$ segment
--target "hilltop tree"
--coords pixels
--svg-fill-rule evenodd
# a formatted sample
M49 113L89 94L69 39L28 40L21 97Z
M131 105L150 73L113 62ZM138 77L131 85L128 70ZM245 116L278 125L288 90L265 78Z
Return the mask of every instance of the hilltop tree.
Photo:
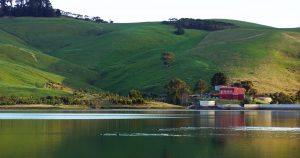
M169 67L169 66L175 62L175 57L174 53L170 52L165 52L167 53L163 53L161 58L164 64L165 65Z
M7 0L0 0L0 16L4 16L5 15L7 11L7 6L8 8L7 4Z
M51 4L49 0L29 0L26 5L28 6L28 11L29 9L28 13L30 16L34 16L38 17L40 16L45 17L49 17L54 16L54 11Z
M166 97L167 95L168 102L179 105L187 105L188 103L189 98L190 90L187 84L183 81L179 79L173 79L175 80L171 80L165 87Z
M56 13L56 10L54 10L50 1L48 0L0 0L0 16L25 16L44 17L52 17L58 15L60 15ZM15 5L15 6L12 5L16 4Z
M95 22L100 23L108 23L106 21L97 16L98 17L94 17L91 19Z
M170 21L164 21L161 23L169 25L179 26L184 29L195 29L211 31L221 30L225 29L229 29L237 27L233 24L219 21L211 20L194 19L188 18L182 18L180 19L172 18L168 20Z
M227 76L223 73L219 72L213 75L215 76L212 77L211 84L212 86L225 85L227 84L228 80Z
M194 87L194 92L198 93L202 95L203 95L206 90L207 92L208 86L206 82L206 81L200 79L199 82L198 80Z
M56 16L58 17L62 15L62 13L60 9L56 9L55 13L55 17Z

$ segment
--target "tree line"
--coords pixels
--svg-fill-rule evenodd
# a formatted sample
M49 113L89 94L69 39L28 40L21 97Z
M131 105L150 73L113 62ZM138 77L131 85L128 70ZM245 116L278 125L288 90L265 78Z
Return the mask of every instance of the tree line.
M48 0L0 0L0 16L11 16L20 17L24 16L41 17L51 17L60 16L61 14L60 10L58 9L53 9L51 2Z
M117 94L109 93L105 92L97 93L93 92L89 92L85 90L79 90L74 92L75 93L71 95L61 96L49 96L37 98L35 97L29 97L7 96L0 96L0 105L13 105L26 104L24 105L33 104L37 104L58 105L83 105L88 106L92 108L96 107L100 107L108 103L110 104L127 105L131 105L144 104L145 102L144 98L138 90L131 90L128 95L129 96L121 96Z
M163 21L162 23L164 24L171 25L178 29L175 32L175 34L181 35L179 34L184 34L184 29L196 29L200 30L213 31L220 30L229 29L237 27L237 26L231 23L224 22L212 20L193 19L191 18L182 18L180 19L172 18L167 21Z
M26 16L35 17L55 17L64 16L80 20L91 21L98 23L113 23L113 21L112 20L106 21L101 18L98 16L92 16L84 15L68 12L63 11L59 9L54 9L51 4L50 0L0 0L0 17L6 16L17 17L22 17Z
M101 17L97 16L91 16L79 14L70 12L60 11L62 16L64 16L80 20L89 21L90 21L98 23L113 23L115 22L111 20L107 21L102 19Z

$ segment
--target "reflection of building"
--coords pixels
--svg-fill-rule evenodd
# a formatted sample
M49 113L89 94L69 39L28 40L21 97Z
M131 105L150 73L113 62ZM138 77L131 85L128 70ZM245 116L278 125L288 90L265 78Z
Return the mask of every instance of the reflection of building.
M243 127L247 124L245 124L245 119L244 112L242 111L238 111L236 112L220 112L220 114L217 118L216 116L216 123L217 127Z

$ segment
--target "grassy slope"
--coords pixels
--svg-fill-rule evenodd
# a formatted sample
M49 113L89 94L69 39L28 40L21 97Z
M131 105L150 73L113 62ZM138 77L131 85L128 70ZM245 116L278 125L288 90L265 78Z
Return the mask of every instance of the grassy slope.
M87 83L88 77L93 78L97 77L97 74L70 63L54 57L47 55L32 47L24 40L14 34L10 33L1 28L0 33L0 94L9 96L13 95L24 96L35 96L56 95L67 94L67 92L56 90L45 89L44 86L45 83L50 81L63 84L69 87L79 88L90 87ZM5 23L1 20L2 24Z
M173 34L174 29L169 26L153 23L119 24L99 24L63 18L58 19L30 18L18 18L14 19L0 19L0 35L5 34L5 38L0 37L0 61L6 64L14 64L26 66L26 72L30 68L45 74L39 75L25 76L18 73L17 81L10 84L20 86L24 84L29 87L38 88L35 83L26 84L24 80L41 75L40 83L46 82L42 78L46 76L52 80L76 87L82 87L87 86L87 81L92 81L96 86L107 90L126 93L132 88L161 93L163 85L173 78L182 78L191 85L200 78L208 80L212 74L218 71L223 71L229 74L232 80L250 79L254 81L261 92L271 92L280 91L293 92L300 88L300 62L299 58L300 46L300 29L276 29L264 26L236 21L230 21L242 27L236 29L210 32L195 30L186 30L186 34L182 36L177 36ZM167 69L160 60L161 54L166 51L173 51L176 55L176 63ZM32 56L31 51L43 58L43 62L36 63ZM7 73L17 68L3 69L1 65L0 71ZM11 83L7 80L0 79L2 85ZM23 55L15 55L10 52L18 53Z

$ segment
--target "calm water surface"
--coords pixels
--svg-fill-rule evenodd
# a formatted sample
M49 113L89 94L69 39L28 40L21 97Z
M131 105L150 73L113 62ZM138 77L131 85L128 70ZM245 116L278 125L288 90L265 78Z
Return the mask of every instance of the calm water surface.
M100 112L78 112L68 113L54 112L48 113L34 112L0 112L0 158L103 158L236 158L300 158L300 111L183 111L104 111Z

